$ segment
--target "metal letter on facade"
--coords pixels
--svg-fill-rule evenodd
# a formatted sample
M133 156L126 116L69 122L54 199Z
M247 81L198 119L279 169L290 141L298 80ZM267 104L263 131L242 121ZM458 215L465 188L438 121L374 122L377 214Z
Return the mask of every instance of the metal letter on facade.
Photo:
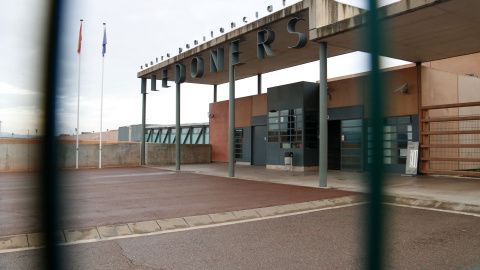
M275 34L274 32L270 30L265 29L263 30L258 32L257 35L257 58L265 58L265 53L266 51L268 56L273 56L275 55L270 45L270 44L274 42L275 38ZM267 34L267 38L265 40L265 33Z
M181 64L176 64L175 67L175 83L178 84L184 83L186 78L186 69L185 65Z
M194 57L191 62L190 67L190 73L192 78L200 78L203 76L204 72L204 60L200 57Z
M224 69L224 49L222 48L218 48L217 51L211 51L210 54L210 72L214 72L214 73L218 71L223 71Z
M167 85L168 83L168 68L162 70L162 88L168 88L171 87Z
M231 61L230 65L232 66L244 64L240 62L239 56L241 52L239 50L239 41L241 40L235 40L231 42L230 47L230 54L231 58L230 61Z
M156 75L152 74L151 77L151 91L160 91L156 89Z
M288 47L288 48L299 49L305 47L307 43L308 39L306 34L298 32L296 32L295 27L297 22L301 20L304 21L304 19L300 19L300 18L295 17L291 19L290 19L287 25L287 29L288 33L297 34L298 34L299 38L298 44L292 47Z

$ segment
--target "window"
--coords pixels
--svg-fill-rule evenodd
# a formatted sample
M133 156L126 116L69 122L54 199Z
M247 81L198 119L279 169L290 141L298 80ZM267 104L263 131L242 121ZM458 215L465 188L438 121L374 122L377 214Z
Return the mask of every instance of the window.
M281 148L302 148L303 146L302 136L303 122L303 116L301 107L296 109L292 109L276 111L270 111L268 117L268 142L278 142Z
M398 117L389 117L385 119L383 130L384 148L384 164L406 164L407 152L407 148L408 142L412 142L412 138L413 130L411 116L402 116ZM368 137L369 141L368 143L368 147L369 163L371 160L371 153L372 141L371 128L369 128L369 132Z
M235 131L234 135L235 139L235 158L242 159L243 157L243 129L241 128L236 128Z

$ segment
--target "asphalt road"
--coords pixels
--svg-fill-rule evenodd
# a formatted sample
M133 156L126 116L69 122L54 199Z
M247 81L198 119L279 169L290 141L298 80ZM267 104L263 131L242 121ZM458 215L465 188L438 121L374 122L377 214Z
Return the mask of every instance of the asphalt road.
M64 246L65 256L64 265L66 269L362 269L365 262L364 242L365 238L364 206L360 205L276 218L172 233ZM385 251L386 269L470 269L474 266L480 266L480 217L387 205L386 210L389 216L386 227L388 245ZM41 256L40 250L33 250L0 254L0 269L35 269Z

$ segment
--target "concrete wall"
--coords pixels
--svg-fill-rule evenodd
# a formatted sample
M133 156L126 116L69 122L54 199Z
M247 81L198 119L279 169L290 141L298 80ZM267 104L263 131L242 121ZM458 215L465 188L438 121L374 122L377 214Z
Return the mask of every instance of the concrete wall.
M0 172L13 171L19 171L36 170L40 168L39 164L40 160L39 158L40 148L39 140L35 139L0 139Z
M102 144L102 167L115 167L140 166L140 143L108 143L106 144ZM85 143L79 144L79 168L97 168L99 165L99 147L98 143ZM58 146L57 159L58 157L58 166L61 168L75 168L76 164L76 143L60 143Z
M17 171L38 170L40 167L41 149L40 140L28 139L0 139L0 172ZM132 142L124 142L120 143L110 143L102 144L102 167L121 167L140 166L140 143ZM146 160L148 165L162 165L175 164L175 144L168 144L146 143ZM181 145L181 163L186 164L211 163L211 145ZM79 143L79 168L98 168L99 158L99 147L98 142L92 141L84 141ZM59 168L76 168L76 141L59 141L57 155Z
M175 164L175 144L166 144L150 143L146 143L146 165L166 165ZM207 144L203 145L187 144L182 144L180 148L180 158L181 164L194 164L211 163L211 154L212 156L211 146Z
M102 132L102 141L118 141L119 134L119 130L109 130L111 131ZM94 133L80 134L79 135L79 140L94 140L99 141L100 135L99 131ZM76 135L63 135L59 136L60 141L61 140L76 140Z

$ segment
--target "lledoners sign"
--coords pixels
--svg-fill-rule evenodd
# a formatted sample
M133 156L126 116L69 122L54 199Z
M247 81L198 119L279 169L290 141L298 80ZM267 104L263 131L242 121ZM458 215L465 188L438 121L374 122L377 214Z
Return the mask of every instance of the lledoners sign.
M265 59L265 53L269 56L276 56L270 45L275 41L275 32L268 29L263 29L257 32L257 42L256 46L257 54L257 58ZM225 57L224 48L217 48L217 50L210 50L210 72L213 73L224 70ZM308 39L307 35L295 30L297 22L304 19L294 17L287 22L287 32L297 36L298 41L296 45L287 48L296 49L300 49L306 46ZM200 78L204 75L205 69L204 58L197 56L190 61L190 74L191 78ZM240 62L240 39L230 42L230 58L229 65L232 66L240 65L245 63ZM187 75L185 65L181 64L175 64L175 83L183 83ZM162 88L168 88L168 78L169 68L162 69ZM152 90L156 90L152 82L156 81L156 75L151 75L152 83Z

